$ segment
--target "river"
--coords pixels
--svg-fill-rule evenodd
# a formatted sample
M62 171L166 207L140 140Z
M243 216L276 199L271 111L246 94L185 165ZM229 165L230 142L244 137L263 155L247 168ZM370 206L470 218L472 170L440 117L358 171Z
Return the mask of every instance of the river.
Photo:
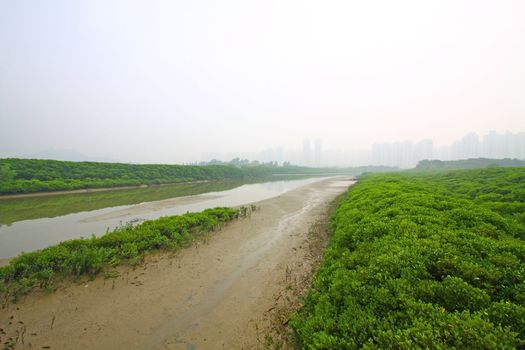
M20 253L41 249L68 239L101 235L106 232L129 222L137 223L145 220L191 212L196 212L219 206L239 206L278 196L296 188L319 181L324 178L309 178L305 179L294 179L276 180L257 183L244 184L237 182L227 182L164 186L143 189L119 190L102 193L71 194L45 198L0 199L0 259L10 258Z

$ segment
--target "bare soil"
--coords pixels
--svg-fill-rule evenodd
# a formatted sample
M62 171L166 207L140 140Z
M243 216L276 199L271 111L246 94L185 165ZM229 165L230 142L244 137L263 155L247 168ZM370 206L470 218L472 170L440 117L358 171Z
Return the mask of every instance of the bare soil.
M300 306L300 301L310 282L312 272L320 260L326 237L323 224L330 202L354 183L348 179L332 178L301 187L274 198L255 203L259 209L248 218L236 221L191 247L172 253L159 253L149 256L142 265L134 269L127 267L119 268L119 277L113 278L99 277L92 281L80 283L68 283L52 293L33 293L16 304L0 311L0 337L2 342L11 341L13 348L50 349L256 349L282 346L286 341L286 326L290 313Z

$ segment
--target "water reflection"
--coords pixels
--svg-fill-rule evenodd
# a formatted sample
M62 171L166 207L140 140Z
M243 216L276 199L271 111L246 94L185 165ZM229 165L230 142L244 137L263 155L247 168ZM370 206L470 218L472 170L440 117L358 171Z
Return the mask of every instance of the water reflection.
M222 181L186 184L177 184L128 189L118 189L102 192L93 192L32 197L3 199L0 196L0 224L11 224L18 221L45 218L49 218L86 211L90 211L104 208L153 201L182 196L186 196L209 192L226 190L241 186L247 182L233 181Z
M157 218L161 216L181 214L187 212L195 212L219 206L237 206L270 198L307 184L322 180L319 177L299 180L284 180L251 184L222 184L226 186L237 186L226 190L222 187L212 192L204 191L199 194L181 197L171 196L166 198L166 191L162 196L167 199L152 201L146 201L143 196L139 204L114 206L95 210L85 211L49 218L42 218L15 222L7 226L0 226L0 258L12 257L23 251L30 251L43 248L67 239L90 236L91 234L100 235L126 222ZM82 200L77 198L60 198L59 201L73 201L79 203L80 208ZM133 193L122 196L118 193L112 192L113 195L139 200ZM89 196L73 195L83 198L105 198L109 200L109 196ZM90 200L84 199L90 209ZM34 209L42 210L46 205Z

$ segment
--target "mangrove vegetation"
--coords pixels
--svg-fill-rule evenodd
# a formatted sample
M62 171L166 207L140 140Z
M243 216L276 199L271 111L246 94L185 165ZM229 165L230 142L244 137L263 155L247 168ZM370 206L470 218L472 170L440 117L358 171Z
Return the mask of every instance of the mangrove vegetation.
M117 163L79 162L33 159L4 158L0 160L0 195L73 190L78 189L167 184L219 180L244 180L282 175L333 175L338 174L357 175L363 172L392 170L393 168L376 166L370 167L342 168L313 168L291 165L287 163L279 166L276 162L264 163L254 162L245 164L236 162L224 163L223 162L203 165L130 164Z
M333 234L322 264L315 276L313 288L306 298L305 305L291 320L299 347L307 349L411 349L416 348L437 349L444 348L467 349L512 349L525 347L525 168L488 168L484 169L419 173L373 174L362 177L350 190L330 222Z

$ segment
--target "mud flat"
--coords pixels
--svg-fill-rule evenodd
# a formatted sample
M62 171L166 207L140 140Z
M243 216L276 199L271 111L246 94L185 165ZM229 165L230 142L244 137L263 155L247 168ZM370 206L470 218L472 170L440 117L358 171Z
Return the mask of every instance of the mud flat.
M175 253L159 253L148 257L145 263L135 269L121 268L119 277L106 279L102 276L93 281L69 284L50 294L34 293L6 309L0 310L0 327L6 333L0 338L16 340L16 348L85 349L249 349L262 347L265 335L272 330L281 315L274 311L288 303L286 293L308 279L313 265L310 228L324 215L330 202L354 183L348 178L332 178L304 186L270 199L255 203L260 208L249 218L237 221L215 233L206 241Z

